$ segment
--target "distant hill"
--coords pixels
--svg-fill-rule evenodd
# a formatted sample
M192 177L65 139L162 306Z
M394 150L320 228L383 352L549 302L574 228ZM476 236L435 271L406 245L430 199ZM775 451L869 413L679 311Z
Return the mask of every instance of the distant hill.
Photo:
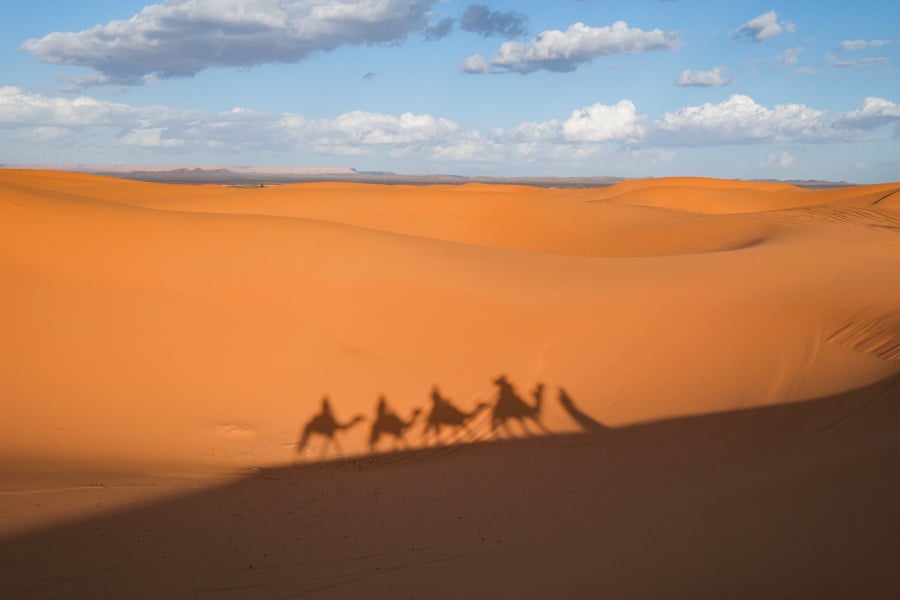
M441 184L456 185L468 183L504 184L544 187L572 188L605 187L630 178L609 176L577 177L510 177L464 176L441 174L413 175L382 171L360 171L350 167L204 166L113 165L97 164L92 165L50 164L0 164L0 168L15 169L40 169L89 173L152 182L188 184L212 184L245 186L249 187L315 181L332 181L389 184L422 185ZM855 185L845 182L836 182L817 180L777 180L767 179L753 181L778 181L809 189L822 189Z

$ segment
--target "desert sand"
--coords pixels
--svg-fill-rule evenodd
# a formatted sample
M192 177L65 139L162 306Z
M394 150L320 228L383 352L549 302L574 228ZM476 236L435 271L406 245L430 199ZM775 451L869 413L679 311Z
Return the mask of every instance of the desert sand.
M811 191L784 184L688 178L634 180L594 189L550 189L484 184L416 186L310 182L261 188L167 185L51 171L0 170L0 402L0 584L9 597L446 597L896 597L900 512L900 182ZM456 407L473 414L464 430L444 427L439 441L423 436L434 387ZM369 441L379 396L403 420L422 410L400 440L384 436L372 450ZM319 412L325 395L338 423L359 422L328 437L313 435L298 453L301 430ZM491 426L502 374L526 420Z

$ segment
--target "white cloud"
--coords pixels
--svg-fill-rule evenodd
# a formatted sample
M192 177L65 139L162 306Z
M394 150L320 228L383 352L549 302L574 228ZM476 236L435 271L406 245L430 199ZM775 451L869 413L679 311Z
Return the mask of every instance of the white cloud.
M116 143L130 146L157 147L259 149L287 151L310 147L330 152L348 148L372 148L391 145L428 145L452 136L460 127L450 120L425 114L404 113L400 116L361 111L348 112L333 119L310 120L294 113L267 113L238 108L223 112L176 111L157 106L135 107L85 97L51 97L27 92L15 87L0 87L0 128L52 131L58 137L61 130L78 131L87 129L102 130Z
M562 128L562 122L556 119L551 120L539 122L524 122L508 130L498 129L494 129L490 132L493 138L499 140L523 143L538 143L548 141L563 141Z
M398 144L408 145L444 138L459 129L458 124L443 118L436 118L428 114L403 113L399 116L361 111L354 111L341 115L332 121L324 121L321 126L330 134L336 135L343 144L349 143L370 145L375 144L381 145Z
M762 14L748 21L732 32L732 37L738 38L743 37L748 38L756 42L760 42L778 35L785 31L791 32L795 29L793 23L789 21L778 21L777 13L773 10Z
M468 57L464 60L461 69L464 72L474 74L488 74L491 70L490 63L481 54L476 54Z
M602 27L591 27L581 23L572 24L566 31L554 30L545 31L529 42L505 42L489 61L478 55L470 56L464 64L464 71L482 73L517 72L524 74L540 70L563 72L572 71L580 65L600 56L613 55L638 54L653 50L676 49L680 43L679 32L656 29L649 31L629 27L625 22L619 21L610 26Z
M439 0L166 0L160 4L149 5L128 20L117 20L79 32L56 32L24 42L21 47L46 63L89 67L98 73L83 80L84 85L109 84L145 84L148 74L164 78L188 77L210 67L249 67L265 63L287 63L299 61L316 52L331 51L341 46L400 41L410 33L427 29L430 8Z
M788 169L794 166L795 162L795 157L790 153L786 151L777 154L770 154L768 157L766 162L759 164L760 168L773 168Z
M839 47L839 51L855 51L866 47L869 45L867 41L863 40L846 40L841 43Z
M48 126L46 127L35 127L28 130L23 137L27 142L37 144L60 141L71 137L73 133L69 128Z
M839 50L845 52L858 50L870 47L880 47L887 46L895 42L891 40L844 40L839 46Z
M870 131L883 126L900 123L900 105L882 98L865 98L860 108L830 116L825 110L818 110L802 104L786 104L768 108L743 95L736 94L717 104L708 103L698 106L689 106L673 112L668 112L655 122L652 133L647 139L651 143L682 146L784 142L820 143L859 139L862 131Z
M856 40L846 40L841 42L836 52L829 52L826 57L830 65L837 68L850 69L861 67L881 65L886 65L890 62L888 58L883 56L870 57L848 60L839 59L838 54L844 52L854 52L868 48L876 48L888 46L895 43L893 40L866 40L858 39Z
M680 87L720 87L729 85L733 82L733 78L727 80L723 79L722 75L723 67L716 67L708 71L700 71L684 70L674 84Z
M854 60L838 60L832 56L829 56L829 61L832 66L839 68L846 68L848 69L860 67L889 64L889 60L885 57L870 57Z
M900 105L885 99L873 97L866 97L860 108L845 113L841 118L841 123L849 127L865 129L871 129L892 123L900 123Z
M621 100L614 105L605 105L597 103L587 107L573 111L568 119L562 123L562 134L566 140L584 142L628 141L634 141L643 137L645 133L644 128L640 125L641 117L637 115L636 108L633 102L629 100Z
M0 88L0 127L32 126L37 127L63 127L108 126L117 124L137 116L138 110L128 105L98 100L87 96L67 97L52 97L28 93L18 87L6 86Z
M804 47L792 47L794 48L789 48L782 52L776 55L776 63L780 65L789 66L796 65L799 61L799 55L806 50Z
M170 148L177 147L183 144L183 140L164 138L165 128L159 127L133 129L120 138L120 142L126 145L145 147L151 147Z
M825 111L817 110L801 104L791 104L779 105L772 109L762 106L746 95L735 94L728 99L717 104L706 103L700 106L689 106L673 112L666 112L655 124L660 142L678 145L694 145L748 143L778 141L825 141L841 136L825 117Z
M641 123L645 118L637 113L636 105L630 100L624 99L611 106L599 103L573 110L568 118L562 121L555 119L539 122L526 122L507 130L495 129L490 132L493 139L497 141L530 144L552 143L557 144L601 143L606 142L636 143L647 133Z
M430 149L430 159L437 161L448 161L456 163L478 163L494 165L502 164L508 147L498 142L484 138L479 132L470 131L452 140L448 140L437 143Z

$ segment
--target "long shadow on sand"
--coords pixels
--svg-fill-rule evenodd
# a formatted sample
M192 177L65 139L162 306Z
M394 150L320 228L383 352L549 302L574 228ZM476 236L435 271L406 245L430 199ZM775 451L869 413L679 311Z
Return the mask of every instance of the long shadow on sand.
M253 598L338 597L392 598L527 597L759 597L886 598L900 595L896 566L900 523L900 376L863 389L802 403L675 419L625 428L395 452L353 459L255 471L232 482L146 506L0 540L0 577L3 593L9 598L194 597Z

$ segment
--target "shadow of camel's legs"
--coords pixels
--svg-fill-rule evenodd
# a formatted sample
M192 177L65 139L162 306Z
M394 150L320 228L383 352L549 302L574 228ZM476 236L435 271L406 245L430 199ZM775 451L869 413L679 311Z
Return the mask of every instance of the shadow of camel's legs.
M471 442L477 439L477 435L469 426L469 425L465 423L461 425L460 429L462 433L460 437L457 441L461 443Z
M425 434L423 436L423 443L426 447L430 447L439 446L442 444L440 430L440 426L435 425L430 428L426 430Z

